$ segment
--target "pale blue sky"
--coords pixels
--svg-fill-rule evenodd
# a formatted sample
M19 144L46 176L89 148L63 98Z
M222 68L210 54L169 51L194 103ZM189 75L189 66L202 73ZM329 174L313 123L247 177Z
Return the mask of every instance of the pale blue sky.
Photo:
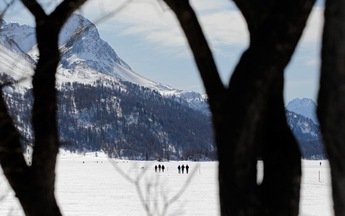
M131 1L119 0L104 0L100 1L94 0L89 0L79 12L91 21L96 23L102 38L110 44L121 58L129 64L136 72L149 79L166 84L178 89L189 90L204 93L204 89L189 49L178 24L172 12L159 0L135 0ZM240 13L230 0L190 0L193 6L197 12L215 57L223 82L228 83L232 71L248 43L248 35L244 21ZM323 4L319 2L314 8L307 27L294 56L285 73L286 80L285 101L287 102L297 97L302 98L306 97L316 100L318 84L319 70L320 34L322 27ZM14 10L7 11L4 18L7 22L15 21L24 24L33 24L33 19L18 1ZM124 2L130 2L125 8L108 19L97 23L97 21L106 14L117 9ZM58 1L45 0L40 2L51 2L45 8L53 7Z

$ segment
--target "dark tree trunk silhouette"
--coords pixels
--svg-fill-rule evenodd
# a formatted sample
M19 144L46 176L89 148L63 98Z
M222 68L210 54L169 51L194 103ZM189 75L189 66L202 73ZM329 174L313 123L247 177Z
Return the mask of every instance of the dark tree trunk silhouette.
M221 215L242 216L256 215L281 216L297 216L299 209L299 195L301 175L300 153L296 142L287 125L283 98L284 72L286 66L289 62L302 33L315 0L293 0L285 2L279 2L272 0L259 1L249 0L235 0L247 23L250 34L250 43L235 69L227 87L222 83L210 49L198 21L197 17L188 0L164 0L174 12L185 34L193 54L208 96L215 132L219 163L219 183ZM56 157L60 146L57 132L55 74L59 62L58 35L63 25L74 11L87 0L65 0L48 16L36 0L21 0L34 16L37 24L37 39L40 56L33 79L34 106L32 122L35 134L34 152L31 166L27 165L24 159L19 135L8 112L4 99L0 96L0 162L5 175L19 200L26 215L61 215L54 193ZM345 125L345 60L345 2L337 0L327 1L323 39L321 77L318 104L318 116L331 167L334 207L336 216L345 215L345 157L344 133ZM264 178L261 184L257 184L257 172L256 165L259 157L264 163Z
M247 21L250 37L250 43L249 47L242 56L231 78L228 89L222 84L210 50L196 16L188 1L182 0L164 0L174 12L185 34L192 51L207 93L212 114L218 152L219 168L219 184L221 211L221 215L298 215L299 207L299 195L301 172L301 158L297 143L287 125L283 97L284 70L293 53L304 28L315 0L295 0L283 3L274 1L257 2L249 0L241 1L235 1ZM256 167L258 156L264 160L264 178L262 184L258 186L256 176L257 172Z
M345 215L345 143L344 145L345 137L345 65L345 1L332 0L334 1L326 1L325 16L322 45L322 51L321 55L322 59L319 96L318 101L318 116L321 130L331 169L332 185L332 192L334 204L334 211L336 216Z
M36 23L36 35L40 57L36 67L33 79L33 88L34 102L32 114L32 123L35 135L35 140L33 151L32 166L27 166L23 156L19 136L8 113L3 99L1 98L0 107L2 122L0 129L0 155L1 163L4 173L20 202L26 215L34 216L35 215L61 215L59 208L56 202L54 193L55 189L55 174L56 158L59 147L56 112L57 103L55 83L55 75L60 58L60 54L58 46L58 35L63 25L74 11L87 0L64 0L50 15L46 15L42 7L35 0L22 0L22 2L29 10L34 15Z

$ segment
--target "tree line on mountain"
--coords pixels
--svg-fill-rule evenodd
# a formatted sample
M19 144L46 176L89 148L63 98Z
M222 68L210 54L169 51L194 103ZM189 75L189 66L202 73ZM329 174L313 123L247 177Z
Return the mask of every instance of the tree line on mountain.
M178 160L189 157L186 152L200 151L204 152L203 157L207 158L205 155L209 155L210 149L213 145L211 123L209 117L188 107L182 106L178 103L168 98L162 97L159 93L128 82L123 82L124 87L97 85L87 85L75 83L70 84L73 91L72 95L69 88L63 87L60 93L59 102L64 108L58 109L59 117L61 138L66 141L71 140L71 148L85 148L85 150L103 150L111 156L119 158L140 159L162 159L164 155L169 155L170 159ZM208 158L214 160L216 158Z
M108 82L99 80L92 84L87 84L66 82L60 85L58 93L58 122L59 136L62 148L75 152L95 151L104 150L110 157L117 158L155 160L180 160L184 159L195 160L217 160L217 153L213 141L213 135L209 116L188 107L188 104L175 97L163 97L156 91L127 82ZM310 120L300 115L287 111L287 121L299 144L303 158L312 159L322 159L326 158L324 153L320 135L319 127ZM17 93L14 88L4 97L21 135L24 148L34 142L30 120L33 99L31 89L27 90L22 93ZM11 80L6 75L2 74L2 80ZM307 125L306 129L303 125Z
M251 215L298 215L299 209L301 170L301 156L297 143L287 125L283 99L284 71L293 54L304 29L315 0L293 0L284 2L269 0L263 2L248 0L234 1L245 18L250 35L249 48L243 53L227 86L221 80L209 47L194 10L186 0L164 0L176 15L192 51L207 93L212 114L219 165L219 188L220 214L236 216ZM59 31L73 11L80 7L87 0L64 0L48 16L36 0L21 0L34 16L36 22L38 47L40 54L33 79L33 105L32 126L35 133L34 150L32 165L27 166L20 150L20 136L13 124L13 120L9 115L3 99L0 102L0 112L2 123L0 129L1 165L24 210L26 215L61 215L54 194L56 156L59 146L57 122L57 101L55 85L55 75L59 59L59 50L57 44ZM322 48L322 57L318 114L323 137L331 167L334 207L335 215L345 215L345 190L343 182L345 175L345 147L343 143L345 139L344 79L345 73L344 54L345 22L341 22L345 17L345 2L340 0L326 1ZM262 158L264 165L264 179L259 185L256 180L256 165L258 157ZM236 100L236 107L231 103Z
M102 150L110 156L118 159L175 160L187 159L200 160L216 160L216 156L211 125L210 117L185 105L182 105L173 98L165 97L155 91L127 82L121 82L103 83L97 80L93 85L74 82L67 82L60 85L58 93L58 130L62 148L75 152L96 151ZM23 145L25 149L27 145L31 146L34 142L32 129L30 121L33 98L30 88L23 93L17 93L13 90L5 96L11 115L24 140Z
M324 147L321 134L319 125L315 124L312 120L303 116L290 111L286 111L287 121L289 127L296 138L303 158L306 159L320 160L321 159L327 159L327 156Z

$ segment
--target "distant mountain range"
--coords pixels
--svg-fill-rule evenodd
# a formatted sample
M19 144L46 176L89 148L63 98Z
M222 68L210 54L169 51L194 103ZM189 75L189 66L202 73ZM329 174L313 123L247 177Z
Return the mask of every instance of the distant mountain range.
M310 159L323 159L327 158L323 145L321 133L320 132L318 120L316 114L317 105L313 100L306 98L301 99L297 98L288 103L286 107L288 123L291 129L298 141L302 152L304 157Z
M299 114L312 120L315 124L319 124L318 121L316 114L316 110L317 106L315 102L313 100L306 98L301 98L303 99L296 98L288 103L286 107L287 110L294 113Z
M134 72L128 64L120 58L109 44L101 39L94 24L82 16L74 14L64 27L60 35L59 43L61 51L61 62L57 74L57 87L59 91L58 102L58 123L61 142L63 148L73 151L89 151L104 150L109 156L130 159L142 159L157 160L164 159L179 160L183 159L198 160L216 160L216 153L210 116L206 97L196 92L178 90L166 85L149 80ZM31 78L38 56L37 46L34 27L2 21L0 35L0 80L5 81L21 80L18 84L5 88L4 92L11 113L19 130L23 136L22 142L28 145L32 144L33 138L30 122L32 102L32 92ZM287 114L288 122L299 142L305 158L312 159L318 159L326 157L323 152L317 123L309 116L307 107L304 113L299 112L308 101L299 103L295 102L287 106Z

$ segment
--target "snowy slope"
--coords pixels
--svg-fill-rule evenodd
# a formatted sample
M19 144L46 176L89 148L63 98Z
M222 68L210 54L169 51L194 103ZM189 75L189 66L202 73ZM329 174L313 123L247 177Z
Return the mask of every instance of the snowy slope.
M85 73L88 73L87 69L91 69L110 76L115 77L121 80L130 82L153 89L163 94L172 94L180 91L169 86L152 81L145 78L133 71L128 64L123 61L116 53L109 44L101 39L95 25L83 17L75 14L65 25L60 35L60 40L63 52L62 59L62 68L73 70L76 65L82 65L85 70Z
M161 148L166 148L165 156L177 159L191 157L200 159L215 158L211 125L208 113L207 100L198 93L177 90L165 85L148 80L135 73L116 53L108 44L100 38L96 27L82 16L74 15L64 28L60 36L61 62L57 70L58 104L58 121L60 137L66 148L76 150L104 150L111 155L123 158L131 158L142 159L146 157L153 159L162 158ZM6 29L14 29L15 34L8 31L0 32L0 80L20 80L26 77L25 81L5 89L6 101L15 122L27 144L32 144L33 140L30 116L32 103L31 84L31 79L38 55L35 43L26 49L19 47L23 42L22 38L12 36L18 35L22 27L24 32L28 31L28 27L12 23L10 28L4 24ZM26 54L23 50L29 50Z
M26 53L30 51L36 44L35 28L32 27L27 25L21 25L17 23L10 23L8 24L4 21L2 21L1 32L0 30L0 35L5 35L10 39L11 39L16 42L19 47L20 47L22 51Z
M26 89L31 88L31 78L34 72L33 68L34 66L31 61L28 61L24 53L18 53L15 51L20 51L15 49L13 50L16 46L16 44L12 46L12 51L7 48L7 45L11 44L12 45L10 40L5 36L0 35L0 73L8 75L10 77L15 80L21 80L20 84L17 88L24 88ZM3 82L6 80L2 80ZM11 80L7 80L5 81L9 81Z
M98 80L110 80L115 82L118 80L129 82L154 90L167 97L171 97L178 98L178 101L195 109L208 113L207 101L204 96L194 92L184 91L175 89L167 85L148 80L132 70L130 66L118 56L112 47L108 43L101 39L97 29L95 25L81 15L74 14L64 26L60 34L59 41L60 48L62 53L61 58L61 64L59 67L57 77L59 87L65 82L75 82L87 84L91 84ZM12 43L12 46L6 46L18 55L22 56L32 64L38 59L38 54L35 36L35 28L27 25L20 25L16 23L9 23L3 22L2 29L0 36L9 38L8 43ZM0 44L7 44L0 41Z

